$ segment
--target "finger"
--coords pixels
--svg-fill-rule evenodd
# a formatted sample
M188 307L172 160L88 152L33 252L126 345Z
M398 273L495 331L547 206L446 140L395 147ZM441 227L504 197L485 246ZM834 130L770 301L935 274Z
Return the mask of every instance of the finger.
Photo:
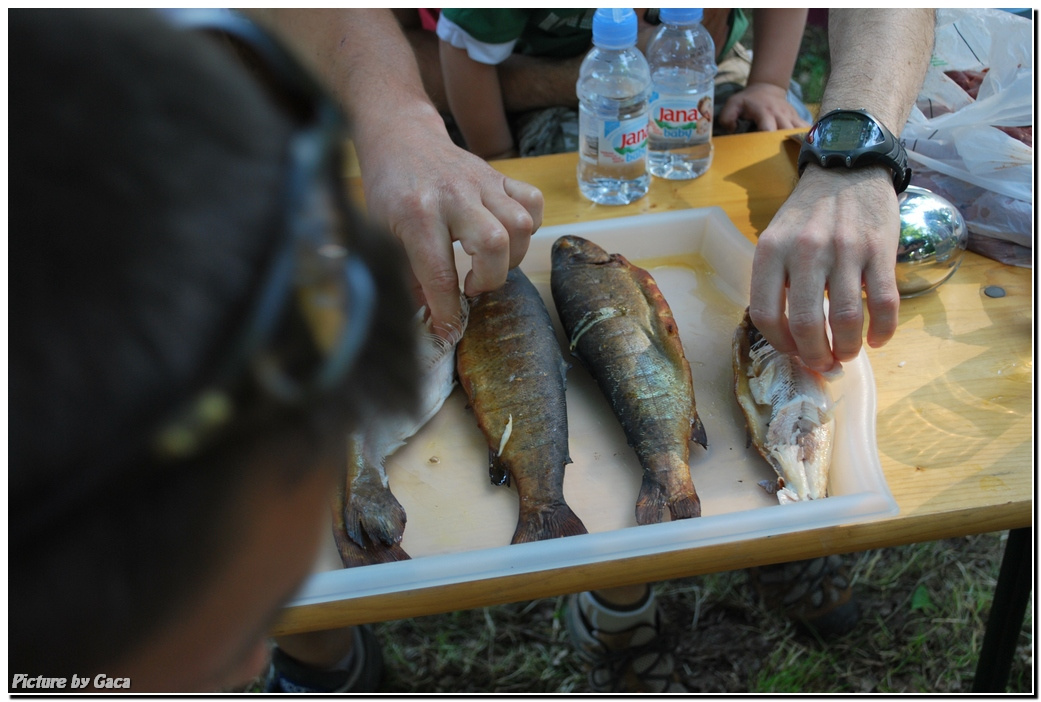
M452 239L459 241L464 252L471 256L471 269L467 274L464 281L464 291L469 296L496 289L505 283L510 261L510 237L503 225L491 212L483 207L455 211L451 216L448 223Z
M520 204L527 214L527 218L520 217L511 225L506 225L510 236L510 268L515 267L522 261L528 249L531 236L542 226L544 210L544 197L541 191L532 185L506 177L503 185L505 194L513 201Z
M447 338L451 331L451 325L460 315L459 284L451 238L448 229L437 223L431 223L421 230L404 230L400 232L413 275L421 291L421 297L429 309L431 324L436 333Z
M804 128L809 126L809 123L804 120L796 114L794 115L787 115L782 117L777 120L777 129L785 129Z
M720 112L717 118L718 124L729 132L733 132L736 128L737 124L737 120L740 115L741 110L741 106L737 100L732 98L727 100L723 108Z
M832 334L832 346L834 358L840 362L852 360L859 354L863 337L863 308L861 292L861 273L859 268L847 270L840 274L832 276L828 283L828 297L829 301L828 318Z
M753 120L756 124L759 131L775 131L779 128L777 120L774 114L767 110L757 110Z
M794 270L790 276L788 298L788 327L797 348L797 352L805 364L814 369L823 372L833 368L835 360L827 337L823 305L825 284L824 276L820 266L804 266L802 270Z
M780 257L771 250L762 239L756 249L753 260L752 281L750 292L749 314L753 323L776 350L787 353L796 351L796 344L789 331L787 318L785 313L787 273Z
M899 322L899 313L900 299L895 277L895 263L893 266L871 267L865 272L864 283L867 296L867 305L869 320L866 340L869 346L876 348L881 347L891 339L895 333Z

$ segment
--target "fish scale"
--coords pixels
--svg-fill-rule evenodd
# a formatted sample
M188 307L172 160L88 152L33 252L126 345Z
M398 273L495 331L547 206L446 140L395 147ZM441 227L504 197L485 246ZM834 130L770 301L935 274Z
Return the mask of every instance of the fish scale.
M457 369L460 381L489 449L489 474L494 484L516 484L519 496L519 516L512 543L526 542L586 533L586 528L563 499L564 467L570 462L565 394L565 376L568 366L562 355L548 312L539 293L519 268L511 269L502 288L472 298L468 327L457 348Z
M573 352L588 369L607 398L643 468L643 479L636 506L636 518L639 525L664 521L666 508L673 519L701 516L700 502L692 481L688 462L691 438L706 446L705 431L697 414L692 380L673 315L650 274L628 262L623 256L608 253L594 243L575 235L559 238L553 245L551 280L552 295Z

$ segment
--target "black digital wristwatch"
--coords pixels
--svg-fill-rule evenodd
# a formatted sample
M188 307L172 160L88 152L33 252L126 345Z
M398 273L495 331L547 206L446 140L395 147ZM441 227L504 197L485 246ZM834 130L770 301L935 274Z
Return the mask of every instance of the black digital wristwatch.
M842 166L853 169L876 164L884 165L892 169L894 186L898 194L905 190L911 178L911 170L908 166L906 152L900 141L879 121L864 110L837 109L825 114L813 125L803 141L798 160L798 168L801 175L807 163L813 162L824 168Z

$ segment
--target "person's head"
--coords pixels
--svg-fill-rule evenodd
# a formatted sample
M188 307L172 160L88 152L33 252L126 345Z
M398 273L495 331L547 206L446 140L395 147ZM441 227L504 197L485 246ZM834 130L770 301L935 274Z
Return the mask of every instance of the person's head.
M133 689L156 688L179 691L233 684L255 672L265 634L281 606L309 572L335 475L345 460L344 435L357 416L410 406L418 374L403 256L388 235L371 231L351 213L328 168L300 177L316 160L302 115L284 111L221 43L198 32L176 29L154 11L10 11L9 16L9 670L31 676L129 675ZM355 355L336 344L365 327L368 333Z

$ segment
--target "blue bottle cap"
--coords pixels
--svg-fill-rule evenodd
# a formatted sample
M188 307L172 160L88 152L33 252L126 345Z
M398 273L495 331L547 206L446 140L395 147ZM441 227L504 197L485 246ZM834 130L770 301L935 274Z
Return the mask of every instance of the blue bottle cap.
M606 49L625 49L636 45L638 29L636 14L632 8L601 8L596 10L593 19L593 42L595 46Z
M666 8L660 8L659 13L659 18L662 23L685 25L696 23L701 21L703 16L703 12L702 8L692 9Z

